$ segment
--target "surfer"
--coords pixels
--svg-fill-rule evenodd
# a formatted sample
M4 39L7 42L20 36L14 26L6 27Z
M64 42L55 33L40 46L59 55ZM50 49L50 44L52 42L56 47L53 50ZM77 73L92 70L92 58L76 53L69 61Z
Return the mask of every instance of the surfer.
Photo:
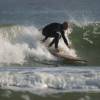
M65 22L61 24L59 23L52 23L47 25L43 28L42 33L45 37L42 41L43 42L44 42L49 38L54 38L50 44L49 45L50 48L55 42L55 48L58 53L59 51L58 47L59 39L62 37L64 41L64 42L66 45L67 46L70 48L68 42L68 41L65 36L65 32L64 31L68 29L68 24L69 23Z

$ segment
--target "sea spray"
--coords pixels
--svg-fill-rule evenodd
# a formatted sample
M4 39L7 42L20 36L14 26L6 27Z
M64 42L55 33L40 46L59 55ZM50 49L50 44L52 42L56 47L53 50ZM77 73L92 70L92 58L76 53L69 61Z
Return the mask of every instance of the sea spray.
M13 64L22 64L27 61L25 60L30 57L37 58L40 60L51 60L55 58L49 53L49 52L45 46L41 45L40 41L40 37L41 35L39 31L33 26L23 26L16 25L12 26L2 27L0 29L0 49L1 47L0 52L0 63Z
M40 40L44 38L41 33L36 27L27 25L9 25L5 26L7 25L0 27L0 49L1 47L0 52L0 63L3 64L3 63L6 64L21 64L21 65L25 63L29 62L29 60L43 61L44 60L50 61L54 61L56 60L57 62L57 58L52 55L48 50L48 49L44 44L43 42L42 44ZM63 48L63 49L66 54L66 55L70 55L75 57L77 56L75 51L74 49L70 49L65 45L63 40L61 39L60 38L59 44L59 48ZM65 33L65 35L68 35L71 33L72 29L70 27ZM66 36L67 39L69 44L71 45L71 41L69 40L68 36ZM51 42L51 38L50 41L48 41L49 39L47 41L47 45Z

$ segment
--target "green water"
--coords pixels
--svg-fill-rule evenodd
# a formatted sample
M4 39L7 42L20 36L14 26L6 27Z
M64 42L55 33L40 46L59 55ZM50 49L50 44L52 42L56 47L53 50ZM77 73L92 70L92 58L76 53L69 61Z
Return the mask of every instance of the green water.
M21 58L18 56L14 55L12 60L11 63L12 64L4 63L6 64L1 64L1 66L6 67L26 67L30 66L31 67L59 67L64 66L66 67L71 66L76 67L74 66L80 67L84 65L84 67L90 66L88 67L95 66L100 66L100 24L98 23L91 23L93 24L83 25L81 26L73 25L72 29L73 29L69 37L72 43L72 46L75 50L78 56L79 56L83 59L87 60L88 61L87 63L83 63L77 62L72 63L65 60L57 62L58 61L40 60L34 59L34 55L33 57L29 55L25 57L26 62L22 64L18 63L13 63L13 59L17 58L17 57ZM25 91L21 92L22 91L15 91L12 89L2 89L2 87L1 85L0 92L0 100L99 100L100 97L100 93L98 92L73 92L59 93L55 94L55 93L50 94L46 94L40 95L33 93ZM0 28L1 31L0 36L2 36L2 35L8 39L9 40L4 39L5 41L3 42L7 43L7 42L11 44L11 48L8 48L7 51L9 50L9 52L12 50L16 50L15 45L18 42L21 46L22 44L18 41L13 41L16 39L12 37L14 36L18 36L16 35L22 32L23 32L23 28L19 26L18 27L15 25L1 25ZM33 41L31 40L29 35L26 36L30 38L26 38L24 40L22 36L21 40L22 38L21 42L24 43L24 42L28 44L30 46L31 41L33 44ZM25 26L25 30L26 28L29 32L30 28L29 27ZM4 53L4 56L7 58L9 58L9 56ZM1 50L4 45L1 44L3 43L0 44L1 48ZM28 39L29 39L29 41L25 40ZM4 48L2 51L5 50ZM7 45L8 47L10 46L8 45ZM30 49L30 48L31 47L27 48ZM4 59L5 62L6 59ZM8 62L9 60L9 59L7 60ZM33 30L34 32L34 27ZM18 58L17 60L19 61ZM1 39L2 41L2 38Z
M73 26L73 30L71 36L70 34L70 38L72 42L73 46L76 50L77 54L81 57L88 60L88 65L94 66L93 65L99 66L100 64L100 53L99 55L100 49L100 24L93 23L85 26L80 26L80 27L75 25Z
M89 92L91 93L85 92L76 92L62 93L55 94L49 95L44 95L40 96L42 95L37 95L27 92L20 92L18 91L6 90L7 91L0 89L0 100L99 100L100 96L100 93L95 93Z

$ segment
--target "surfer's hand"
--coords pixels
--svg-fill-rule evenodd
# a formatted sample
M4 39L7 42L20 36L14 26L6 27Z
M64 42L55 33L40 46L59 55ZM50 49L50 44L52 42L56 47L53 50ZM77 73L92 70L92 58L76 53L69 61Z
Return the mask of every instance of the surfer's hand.
M55 52L59 52L61 51L57 48L56 47Z
M68 45L69 50L71 47L71 45Z

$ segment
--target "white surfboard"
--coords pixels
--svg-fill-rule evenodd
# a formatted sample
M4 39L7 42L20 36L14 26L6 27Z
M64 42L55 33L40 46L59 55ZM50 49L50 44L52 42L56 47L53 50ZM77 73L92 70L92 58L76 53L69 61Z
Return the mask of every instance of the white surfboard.
M49 48L50 53L54 55L55 57L63 59L70 62L87 62L87 60L82 59L78 57L76 57L66 54L63 50L63 49L58 52L54 51L56 50L50 49Z
M88 61L83 59L79 57L75 57L67 54L66 53L63 48L62 49L61 47L59 52L55 52L57 51L53 48L52 47L48 48L46 43L43 43L43 45L45 45L51 54L58 58L63 59L69 62L73 62L71 63L76 62L82 62L87 63Z

